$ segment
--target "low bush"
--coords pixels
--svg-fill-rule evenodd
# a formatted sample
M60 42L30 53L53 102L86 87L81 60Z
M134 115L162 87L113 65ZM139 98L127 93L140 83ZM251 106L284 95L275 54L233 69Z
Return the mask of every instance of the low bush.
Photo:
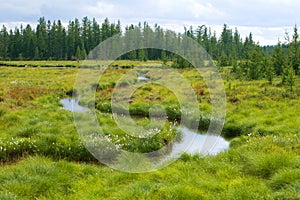
M64 159L76 161L95 161L95 159L86 149L83 144L79 142L67 143L57 142L53 142L40 140L38 141L33 139L27 138L13 138L4 141L0 141L0 162L6 162L13 161L25 156L32 155L41 155L53 158L54 159Z
M262 154L254 155L250 156L248 161L245 165L245 169L249 174L265 178L269 178L274 174L280 170L285 168L286 167L290 167L294 164L293 161L294 158L287 153L269 153L267 154Z
M300 169L296 168L297 169L283 169L279 171L271 177L271 179L269 182L269 186L275 191L282 190L280 189L285 189L297 191L300 191Z
M137 103L135 104L133 104L129 106L129 113L132 115L140 116L144 116L148 117L149 116L149 112L150 106L149 104Z

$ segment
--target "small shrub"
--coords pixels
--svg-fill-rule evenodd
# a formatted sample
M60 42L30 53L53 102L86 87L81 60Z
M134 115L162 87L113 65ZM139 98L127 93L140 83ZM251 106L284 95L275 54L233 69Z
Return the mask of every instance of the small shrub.
M280 171L279 171L273 176L269 182L269 186L274 190L276 191L282 189L294 189L300 191L300 169L284 169Z
M257 154L253 155L249 158L249 162L246 165L246 170L249 174L259 176L263 178L268 178L270 177L278 171L286 167L288 167L293 164L292 163L292 158L291 156L287 154L277 153L272 153L268 154Z
M232 148L236 148L242 145L243 143L244 145L247 140L247 137L245 136L239 136L241 137L237 137L231 140L230 141L230 147Z
M242 129L239 125L230 123L225 123L222 133L227 137L236 137L241 135L242 133Z
M107 113L111 113L112 112L111 103L109 102L100 102L99 104L98 102L97 108L99 111Z
M118 83L118 87L124 87L130 85L129 81L123 80L122 81Z
M210 118L202 115L201 116L199 123L199 130L207 130L211 121Z
M25 127L17 133L17 136L22 137L30 138L31 137L35 135L36 135L37 131L38 132L36 128L32 126L28 127Z
M132 115L143 116L147 116L148 118L149 114L150 105L141 103L137 103L137 104L130 105L129 108L129 113Z
M180 160L185 161L183 162L188 162L198 160L200 159L200 155L198 154L192 155L185 153L180 156Z
M29 138L12 138L5 141L0 141L0 162L6 162L13 161L25 156L30 155L36 155L36 154L45 156L50 157L54 159L65 159L75 161L95 161L95 159L85 147L81 142L75 141L71 143L65 142L55 142L52 140L41 140L37 141Z
M70 88L72 89L69 89L64 93L68 96L76 96L78 92L76 89Z
M142 86L142 90L147 91L152 91L152 87L148 85L147 85L143 87Z
M166 107L166 112L168 117L170 121L176 121L174 120L180 121L181 117L181 115L180 106L176 105L174 105Z
M0 107L0 117L4 116L7 112L5 109Z
M222 133L223 133L225 137L235 137L248 134L252 132L253 132L253 130L256 125L255 123L240 123L233 121L229 121L231 122L226 122L223 128Z

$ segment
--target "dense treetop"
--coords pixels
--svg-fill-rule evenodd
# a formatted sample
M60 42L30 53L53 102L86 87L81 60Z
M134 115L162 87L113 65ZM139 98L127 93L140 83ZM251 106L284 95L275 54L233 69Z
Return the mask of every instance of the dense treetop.
M279 41L277 46L261 46L257 43L253 41L252 33L243 39L236 28L233 30L225 24L221 34L218 38L216 32L212 32L211 28L204 25L193 28L192 26L188 28L184 27L184 34L162 29L158 24L153 27L149 26L147 22L126 26L124 34L122 33L121 22L112 23L106 18L102 23L98 23L95 19L90 20L86 16L80 21L77 19L70 21L66 27L63 26L61 20L51 22L43 17L38 20L36 28L32 28L29 24L24 27L17 27L13 30L9 30L3 25L0 32L0 60L73 60L84 59L87 54L101 42L117 33L125 37L128 30L135 30L135 37L143 37L150 33L155 33L161 36L162 40L167 43L170 36L178 38L178 42L182 40L182 35L185 35L192 38L202 45L212 58L213 60L217 61L218 66L233 66L233 71L240 77L250 79L267 78L271 83L273 75L283 75L283 82L288 81L287 78L294 74L299 74L300 57L299 38L297 27L295 25L293 36L286 35L286 40L283 44ZM173 66L183 68L190 65L171 53L155 49L141 49L124 54L120 59L143 60L155 60L159 59L165 61L172 60L174 64Z

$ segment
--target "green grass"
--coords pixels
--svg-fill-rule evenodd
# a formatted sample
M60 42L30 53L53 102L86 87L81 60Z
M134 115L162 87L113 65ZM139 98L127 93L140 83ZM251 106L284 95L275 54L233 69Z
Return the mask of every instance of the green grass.
M58 100L71 94L78 69L74 68L57 69L0 67L0 170L0 199L162 199L299 199L300 180L299 173L300 163L299 104L300 78L297 77L295 89L293 93L281 85L278 77L274 79L274 84L270 85L264 80L252 81L233 80L228 74L223 76L227 97L227 115L223 135L231 137L231 146L229 150L214 156L207 157L184 155L179 160L167 167L154 172L143 174L132 174L115 171L97 162L83 146L75 129L72 113L63 109ZM93 87L97 87L96 98L97 108L106 113L97 112L98 119L107 134L111 135L111 139L127 145L128 150L141 152L160 147L166 138L171 140L173 132L165 131L151 142L150 146L146 146L136 140L126 137L109 115L111 95L118 79L131 69L109 69ZM146 84L136 90L131 99L131 112L144 116L148 115L148 108L160 102L168 109L179 104L174 94L165 88L154 84ZM191 69L179 70L182 75L191 82L199 101L200 111L204 118L210 115L210 103L209 92L202 79ZM138 73L145 76L154 77L147 69L138 69ZM145 118L136 121L141 125L149 126L149 119ZM137 74L127 81L135 81ZM159 122L147 128L158 127ZM169 129L170 124L166 124L165 128ZM173 115L178 115L177 110Z
M129 67L146 66L160 67L163 63L160 61L155 61L150 60L146 62L140 61L121 60L111 61L96 61L92 60L86 61L81 60L79 61L67 61L63 60L59 61L55 60L48 60L32 61L30 60L26 61L22 60L20 61L2 61L0 62L0 66L21 67L68 67L75 68L80 66L84 64L84 65L91 66L100 66L107 65L111 63L111 66L116 67L125 68Z
M180 160L165 168L158 171L145 174L131 174L119 172L100 165L69 162L63 160L55 162L47 158L37 156L24 159L16 164L7 165L3 166L0 175L1 180L0 189L3 195L10 195L11 197L63 199L142 199L261 199L274 199L278 198L297 199L299 195L298 191L300 182L299 171L300 161L298 156L300 151L294 151L292 146L299 144L299 136L293 135L288 135L277 141L275 136L261 137L247 137L248 142L214 157L183 156ZM266 163L270 164L272 171L265 176ZM262 158L267 158L265 162Z
M228 81L224 80L227 97L227 116L223 134L228 137L233 137L241 135L246 135L252 133L264 135L272 134L293 133L298 133L300 130L300 119L295 111L300 110L299 100L300 88L300 80L298 77L294 93L292 93L286 88L280 84L280 78L275 78L274 84L270 85L265 80L251 81L232 80L228 78ZM148 110L155 104L159 103L167 109L179 106L177 98L173 93L166 88L159 85L151 84L146 84L136 90L130 98L131 103L130 107L133 114L148 116ZM207 126L205 119L210 117L210 100L209 91L204 82L194 69L179 70L185 78L190 81L193 88L198 97L200 112L204 118L201 122L201 128L205 130ZM122 78L122 74L129 70L108 70L101 78L96 94L96 102L100 111L107 112L111 111L110 105L111 95L118 79ZM176 112L168 113L169 119L178 119L181 114L178 108ZM155 74L150 74L151 70L144 70L141 74L155 79ZM128 84L136 81L133 77L129 77Z

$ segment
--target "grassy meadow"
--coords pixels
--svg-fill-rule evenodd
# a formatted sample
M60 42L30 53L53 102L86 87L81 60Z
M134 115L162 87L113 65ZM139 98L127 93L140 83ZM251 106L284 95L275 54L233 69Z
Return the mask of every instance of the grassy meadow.
M222 136L231 141L230 149L215 156L182 155L180 159L167 167L154 172L142 174L133 174L116 171L99 163L85 148L76 131L72 112L65 110L60 103L61 99L70 97L73 92L73 87L78 71L78 61L21 61L7 62L0 69L0 189L0 199L300 199L300 79L298 75L293 91L281 84L281 79L277 76L270 85L267 80L250 81L236 79L228 67L221 70L226 92L227 113ZM149 83L138 88L130 98L129 114L142 117L137 123L148 125L149 108L159 103L163 106L170 121L160 128L161 132L150 139L146 144L133 137L129 137L120 129L112 118L110 102L114 87L119 84L126 88L130 84L137 82L138 76L155 77L146 66L160 67L162 63L155 61L142 62L138 61L124 61L120 60L111 68L105 71L99 82L89 86L95 88L96 114L105 134L113 141L127 150L135 152L145 152L159 149L167 142L173 139L176 131L173 121L177 121L181 113L176 96L164 87ZM209 92L201 76L196 75L195 69L179 69L180 74L190 82L197 96L201 115L199 130L205 132L209 123L211 110ZM126 80L118 84L118 79L131 70L120 66L144 66ZM79 103L89 104L90 99L86 99ZM156 128L149 126L149 130Z

